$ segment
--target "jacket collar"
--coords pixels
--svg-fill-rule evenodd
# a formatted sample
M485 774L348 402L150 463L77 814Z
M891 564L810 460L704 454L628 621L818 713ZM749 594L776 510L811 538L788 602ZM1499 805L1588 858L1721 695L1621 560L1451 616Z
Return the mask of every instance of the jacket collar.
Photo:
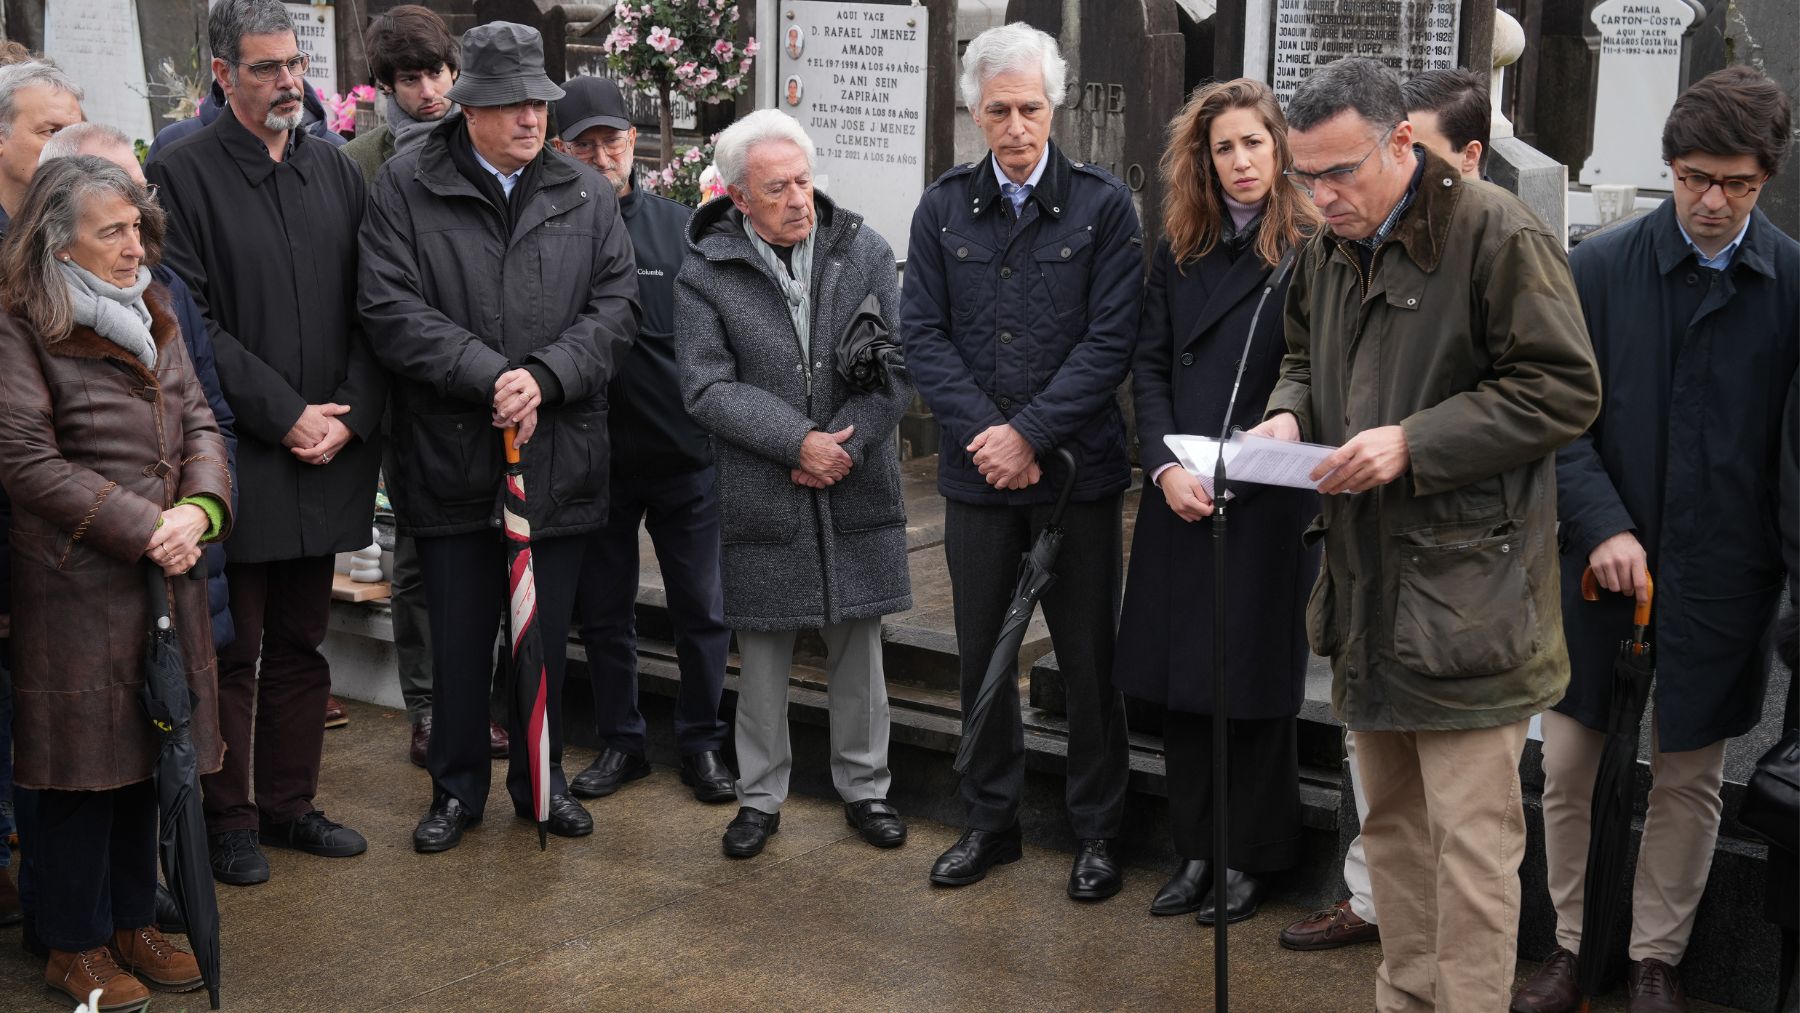
M1415 153L1422 152L1424 161L1411 207L1406 210L1391 232L1389 241L1400 245L1424 274L1434 273L1446 247L1454 211L1466 186L1456 169L1427 149L1415 145ZM1334 243L1343 247L1348 241L1333 239Z
M226 106L213 127L221 144L240 169L251 187L260 186L274 171L277 163L270 158L266 144L239 121L230 107ZM317 142L303 129L298 128L288 132L288 145L283 159L299 172L304 183L307 174L302 159L296 158L308 142Z
M1060 150L1053 140L1047 143L1048 158L1043 175L1026 200L1036 202L1044 213L1056 220L1062 217L1070 190L1072 172L1075 166ZM975 167L968 191L970 216L975 219L1004 201L995 172L993 155L990 151Z
M463 175L456 166L449 147L451 135L461 127L463 117L448 117L429 133L420 148L415 177L437 196L464 195L487 201L485 197ZM546 145L539 157L540 163L533 181L530 174L520 180L519 186L531 185L532 191L520 197L522 203L544 189L567 183L578 176L577 164Z
M1667 276L1696 255L1683 235L1676 217L1675 203L1672 195L1650 213L1649 230L1659 273ZM1754 208L1751 213L1747 230L1730 266L1740 265L1772 279L1776 277L1774 262L1774 244L1771 238L1774 228L1760 208Z
M87 326L77 326L64 339L44 345L47 351L56 356L116 361L154 384L154 377L138 359L113 342ZM180 333L167 288L160 282L153 282L145 292L145 303L151 314L150 331L161 362L161 353Z

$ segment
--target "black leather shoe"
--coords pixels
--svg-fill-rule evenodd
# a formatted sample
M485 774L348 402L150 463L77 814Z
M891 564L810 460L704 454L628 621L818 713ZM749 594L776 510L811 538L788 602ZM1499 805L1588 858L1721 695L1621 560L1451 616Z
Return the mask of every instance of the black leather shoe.
M683 757L680 766L680 777L683 784L690 786L696 799L704 803L712 804L723 803L735 800L735 777L723 761L720 751L709 750Z
M748 807L740 807L736 816L728 825L722 839L722 849L727 856L737 858L754 857L763 850L769 837L779 831L780 813L770 814Z
M598 798L608 796L616 792L626 783L649 775L653 769L645 757L633 755L608 747L579 775L569 782L569 793L582 798Z
M1226 874L1223 887L1226 898L1228 923L1236 923L1249 918L1256 913L1265 893L1265 885L1258 876L1228 868ZM1217 907L1218 885L1215 878L1215 889L1208 892L1206 899L1196 914L1196 922L1203 925L1215 924L1217 917Z
M1108 898L1118 893L1122 887L1122 869L1114 854L1114 843L1108 839L1083 839L1080 843L1070 874L1067 891L1069 897L1076 900L1095 901Z
M844 804L847 821L865 841L879 848L897 847L906 841L907 829L897 809L883 799L870 799Z
M1022 857L1020 827L1016 824L1005 831L966 830L957 841L936 860L930 874L930 881L937 885L955 887L969 885L982 880L993 866L1014 862Z
M291 822L281 823L264 819L261 824L260 839L263 844L297 850L320 857L335 858L349 857L361 854L367 849L366 840L357 832L331 820L321 811L314 810Z
M163 883L158 882L155 892L154 909L154 922L158 930L165 934L175 934L186 935L187 926L174 897Z
M585 808L567 794L553 794L550 798L548 818L546 828L549 833L560 837L573 838L591 834L594 827L592 818ZM530 810L521 811L514 807L519 818L536 823Z
M1204 860L1184 860L1182 864L1157 894L1150 908L1151 915L1168 916L1190 913L1198 909L1211 886L1212 879L1209 861Z
M428 812L413 831L413 846L415 851L423 854L447 851L457 846L466 828L479 822L480 818L458 799L446 792L438 792Z
M264 883L270 878L270 867L257 842L257 834L246 829L221 832L208 838L210 862L215 879L225 884L242 886Z

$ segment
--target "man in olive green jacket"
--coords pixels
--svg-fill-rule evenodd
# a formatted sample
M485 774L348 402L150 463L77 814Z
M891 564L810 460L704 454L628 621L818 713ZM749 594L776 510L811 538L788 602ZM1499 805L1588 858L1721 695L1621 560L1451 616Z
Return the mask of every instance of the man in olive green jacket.
M1308 607L1308 636L1315 651L1332 659L1335 712L1354 731L1369 808L1362 830L1383 937L1376 996L1380 1010L1504 1010L1513 980L1524 828L1517 767L1529 717L1559 700L1570 677L1560 618L1553 452L1582 433L1598 412L1599 380L1564 251L1521 203L1493 185L1464 181L1456 169L1415 145L1396 75L1373 61L1349 58L1321 69L1300 86L1288 108L1295 182L1311 193L1329 228L1301 252L1285 308L1289 351L1261 433L1340 446L1314 473L1328 497L1313 536L1326 539L1325 562Z

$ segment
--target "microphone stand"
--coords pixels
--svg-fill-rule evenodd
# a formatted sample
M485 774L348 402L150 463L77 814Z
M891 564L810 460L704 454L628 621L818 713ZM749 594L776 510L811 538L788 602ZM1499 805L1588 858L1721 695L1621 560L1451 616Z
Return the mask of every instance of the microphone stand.
M1228 907L1224 891L1228 868L1228 742L1226 666L1226 629L1225 604L1228 587L1226 565L1227 497L1226 443L1230 436L1232 415L1261 315L1271 294L1282 285L1296 258L1297 248L1291 248L1283 257L1265 285L1251 319L1221 429L1213 476L1212 533L1214 552L1213 709L1212 732L1213 775L1212 796L1213 854L1215 1009L1221 1013L1229 1010L1228 971Z

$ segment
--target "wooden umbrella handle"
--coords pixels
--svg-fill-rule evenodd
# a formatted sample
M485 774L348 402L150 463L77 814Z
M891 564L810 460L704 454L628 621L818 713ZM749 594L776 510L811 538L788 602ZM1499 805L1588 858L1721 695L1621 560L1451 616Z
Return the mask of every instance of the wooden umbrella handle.
M1646 570L1645 577L1647 593L1645 600L1636 604L1633 621L1635 626L1648 626L1655 589L1654 580ZM1585 601L1598 601L1600 589L1595 575L1591 568L1584 568L1581 578L1581 593Z
M518 430L518 426L508 426L503 429L503 439L505 459L509 465L518 464L522 458L516 441Z

